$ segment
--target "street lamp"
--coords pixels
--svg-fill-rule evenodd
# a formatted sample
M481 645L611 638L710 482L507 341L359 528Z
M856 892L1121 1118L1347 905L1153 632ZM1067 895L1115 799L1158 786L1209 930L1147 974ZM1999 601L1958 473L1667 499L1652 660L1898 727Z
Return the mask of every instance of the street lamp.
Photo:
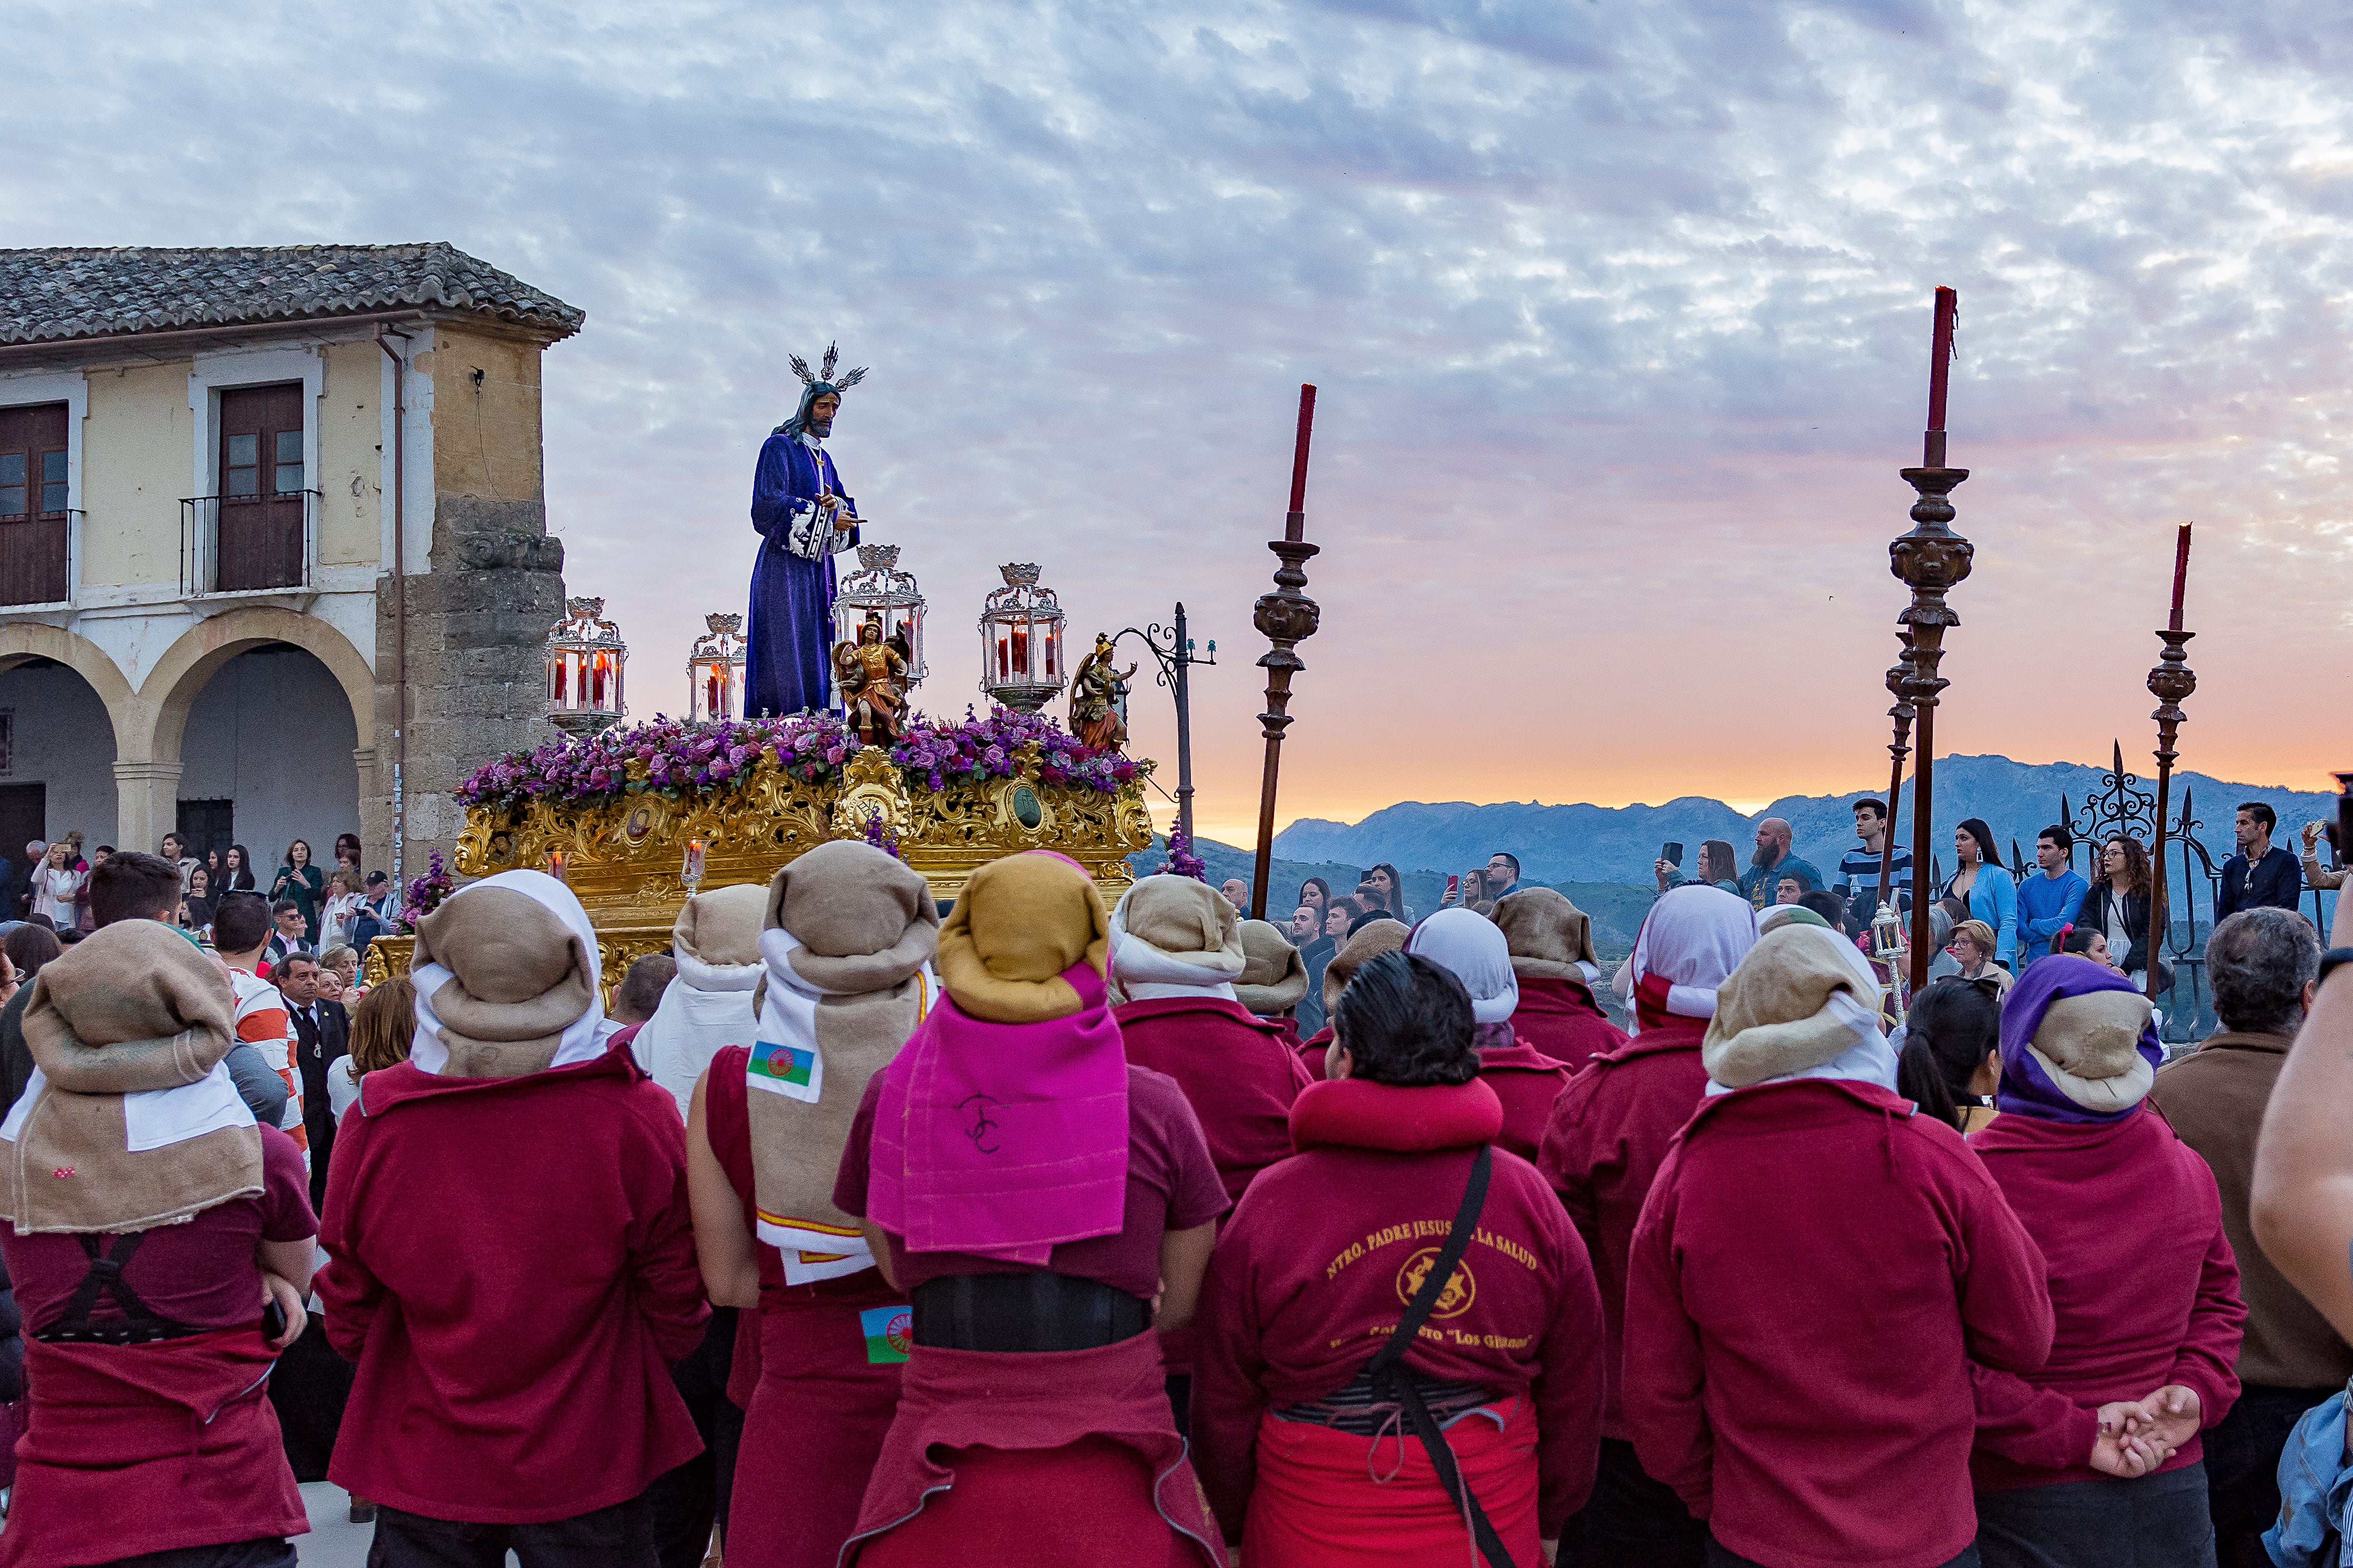
M1178 830L1189 843L1193 836L1189 726L1189 667L1215 665L1216 641L1210 640L1207 658L1196 654L1194 641L1188 637L1186 607L1178 601L1175 609L1173 631L1155 623L1146 630L1126 627L1113 640L1114 644L1131 636L1138 638L1160 666L1158 679L1172 689L1176 715L1179 781L1176 795Z
M618 721L624 712L623 679L627 649L613 623L603 618L604 600L598 596L566 599L566 616L551 630L547 647L547 675L551 718L560 727L574 734L595 733Z
M1052 590L1039 586L1039 568L1034 563L1008 563L999 568L1005 585L989 593L979 624L983 655L982 691L1003 706L1023 712L1035 712L1061 689L1066 681L1061 647L1064 615Z

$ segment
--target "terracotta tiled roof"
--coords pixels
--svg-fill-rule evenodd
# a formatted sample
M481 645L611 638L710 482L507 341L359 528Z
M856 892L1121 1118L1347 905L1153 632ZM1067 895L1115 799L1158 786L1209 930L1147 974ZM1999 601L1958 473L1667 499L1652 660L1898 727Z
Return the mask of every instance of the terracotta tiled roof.
M85 339L131 332L320 319L417 305L475 314L566 336L579 330L585 312L443 242L410 245L174 248L149 247L0 249L0 345Z

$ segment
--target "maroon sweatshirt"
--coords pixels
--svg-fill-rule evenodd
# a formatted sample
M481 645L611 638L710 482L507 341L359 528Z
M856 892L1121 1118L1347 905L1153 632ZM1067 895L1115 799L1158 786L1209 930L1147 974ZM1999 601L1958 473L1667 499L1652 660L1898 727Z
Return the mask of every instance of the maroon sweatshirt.
M1298 1093L1310 1080L1278 1022L1254 1017L1236 1001L1202 995L1127 1002L1114 1009L1129 1062L1172 1077L1182 1089L1200 1124L1229 1198L1238 1200L1258 1172L1293 1153L1288 1115Z
M1617 1440L1630 1437L1620 1392L1626 1301L1627 1260L1638 1219L1656 1173L1671 1144L1701 1100L1707 1077L1699 1054L1707 1021L1672 1016L1664 1026L1642 1031L1574 1075L1556 1100L1541 1141L1537 1165L1559 1196L1591 1255L1608 1326L1609 1401L1603 1433Z
M2057 1327L2051 1356L2040 1370L2025 1374L1974 1367L1978 1428L1970 1467L1978 1490L1991 1490L2104 1479L2085 1462L2096 1436L2096 1408L2113 1401L2140 1399L2162 1385L2179 1384L2197 1391L2202 1426L2210 1429L2225 1415L2240 1391L2234 1369L2246 1314L2213 1173L2154 1110L2145 1110L2113 1123L2072 1124L2014 1111L2000 1116L1968 1140L2045 1257ZM2202 1439L2192 1436L2160 1469L2178 1469L2201 1458Z
M1218 1243L1203 1289L1193 1400L1193 1438L1202 1483L1229 1540L1240 1540L1255 1473L1255 1451L1262 1413L1328 1396L1356 1377L1391 1331L1439 1247L1460 1204L1475 1149L1500 1127L1500 1105L1483 1079L1453 1088L1402 1089L1348 1079L1313 1085L1295 1102L1291 1130L1303 1152L1269 1169L1250 1186ZM1586 1500L1595 1478L1603 1385L1599 1302L1584 1247L1539 1174L1523 1160L1498 1150L1479 1225L1461 1268L1470 1287L1460 1307L1442 1300L1404 1362L1434 1379L1477 1384L1500 1397L1530 1396L1538 1423L1539 1525L1548 1539Z
M1503 1126L1494 1140L1497 1146L1533 1162L1554 1105L1571 1077L1571 1067L1541 1052L1516 1036L1509 1045L1480 1047L1481 1076L1495 1092L1504 1108Z
M2043 1258L1961 1135L1890 1091L1849 1080L1802 1079L1761 1085L1704 1101L1660 1167L1633 1242L1626 1310L1624 1408L1644 1470L1673 1489L1725 1549L1773 1568L1933 1568L1969 1547L1978 1528L1968 1461L1975 1431L1970 1363L2020 1373L2035 1371L2050 1352L2054 1323Z
M667 1368L698 1345L708 1313L691 1237L682 1128L674 1099L637 1068L625 1043L590 1061L510 1079L438 1078L406 1063L372 1074L339 1131L320 1240L332 1258L317 1278L332 1345L357 1368L330 1477L354 1494L432 1518L485 1523L547 1522L627 1501L702 1447Z
M1566 979L1519 977L1519 1003L1511 1021L1519 1038L1539 1051L1575 1068L1582 1068L1592 1058L1625 1046L1629 1035L1609 1021L1585 984Z

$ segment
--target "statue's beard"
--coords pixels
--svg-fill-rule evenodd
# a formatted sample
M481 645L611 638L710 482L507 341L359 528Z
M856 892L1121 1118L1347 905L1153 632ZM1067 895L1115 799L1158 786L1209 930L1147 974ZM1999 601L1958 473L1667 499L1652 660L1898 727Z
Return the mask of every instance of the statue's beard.
M805 429L810 434L819 438L829 437L832 419L820 419L811 416L805 423Z

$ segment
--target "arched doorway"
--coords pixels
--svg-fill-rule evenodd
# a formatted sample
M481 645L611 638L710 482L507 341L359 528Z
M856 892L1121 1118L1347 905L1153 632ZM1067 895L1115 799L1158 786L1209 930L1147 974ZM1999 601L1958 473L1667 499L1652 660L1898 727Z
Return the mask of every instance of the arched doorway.
M332 869L334 837L360 828L356 721L336 675L313 654L290 644L271 642L236 652L209 672L189 700L180 739L175 824L190 855L233 843L247 846L258 876L266 878L292 838L309 841L317 865Z
M117 826L116 734L109 707L90 679L73 665L43 654L0 654L0 857L10 864L5 914L17 916L13 896L23 890L28 868L24 848L29 839L54 840L78 829L84 835L84 851L113 841Z

